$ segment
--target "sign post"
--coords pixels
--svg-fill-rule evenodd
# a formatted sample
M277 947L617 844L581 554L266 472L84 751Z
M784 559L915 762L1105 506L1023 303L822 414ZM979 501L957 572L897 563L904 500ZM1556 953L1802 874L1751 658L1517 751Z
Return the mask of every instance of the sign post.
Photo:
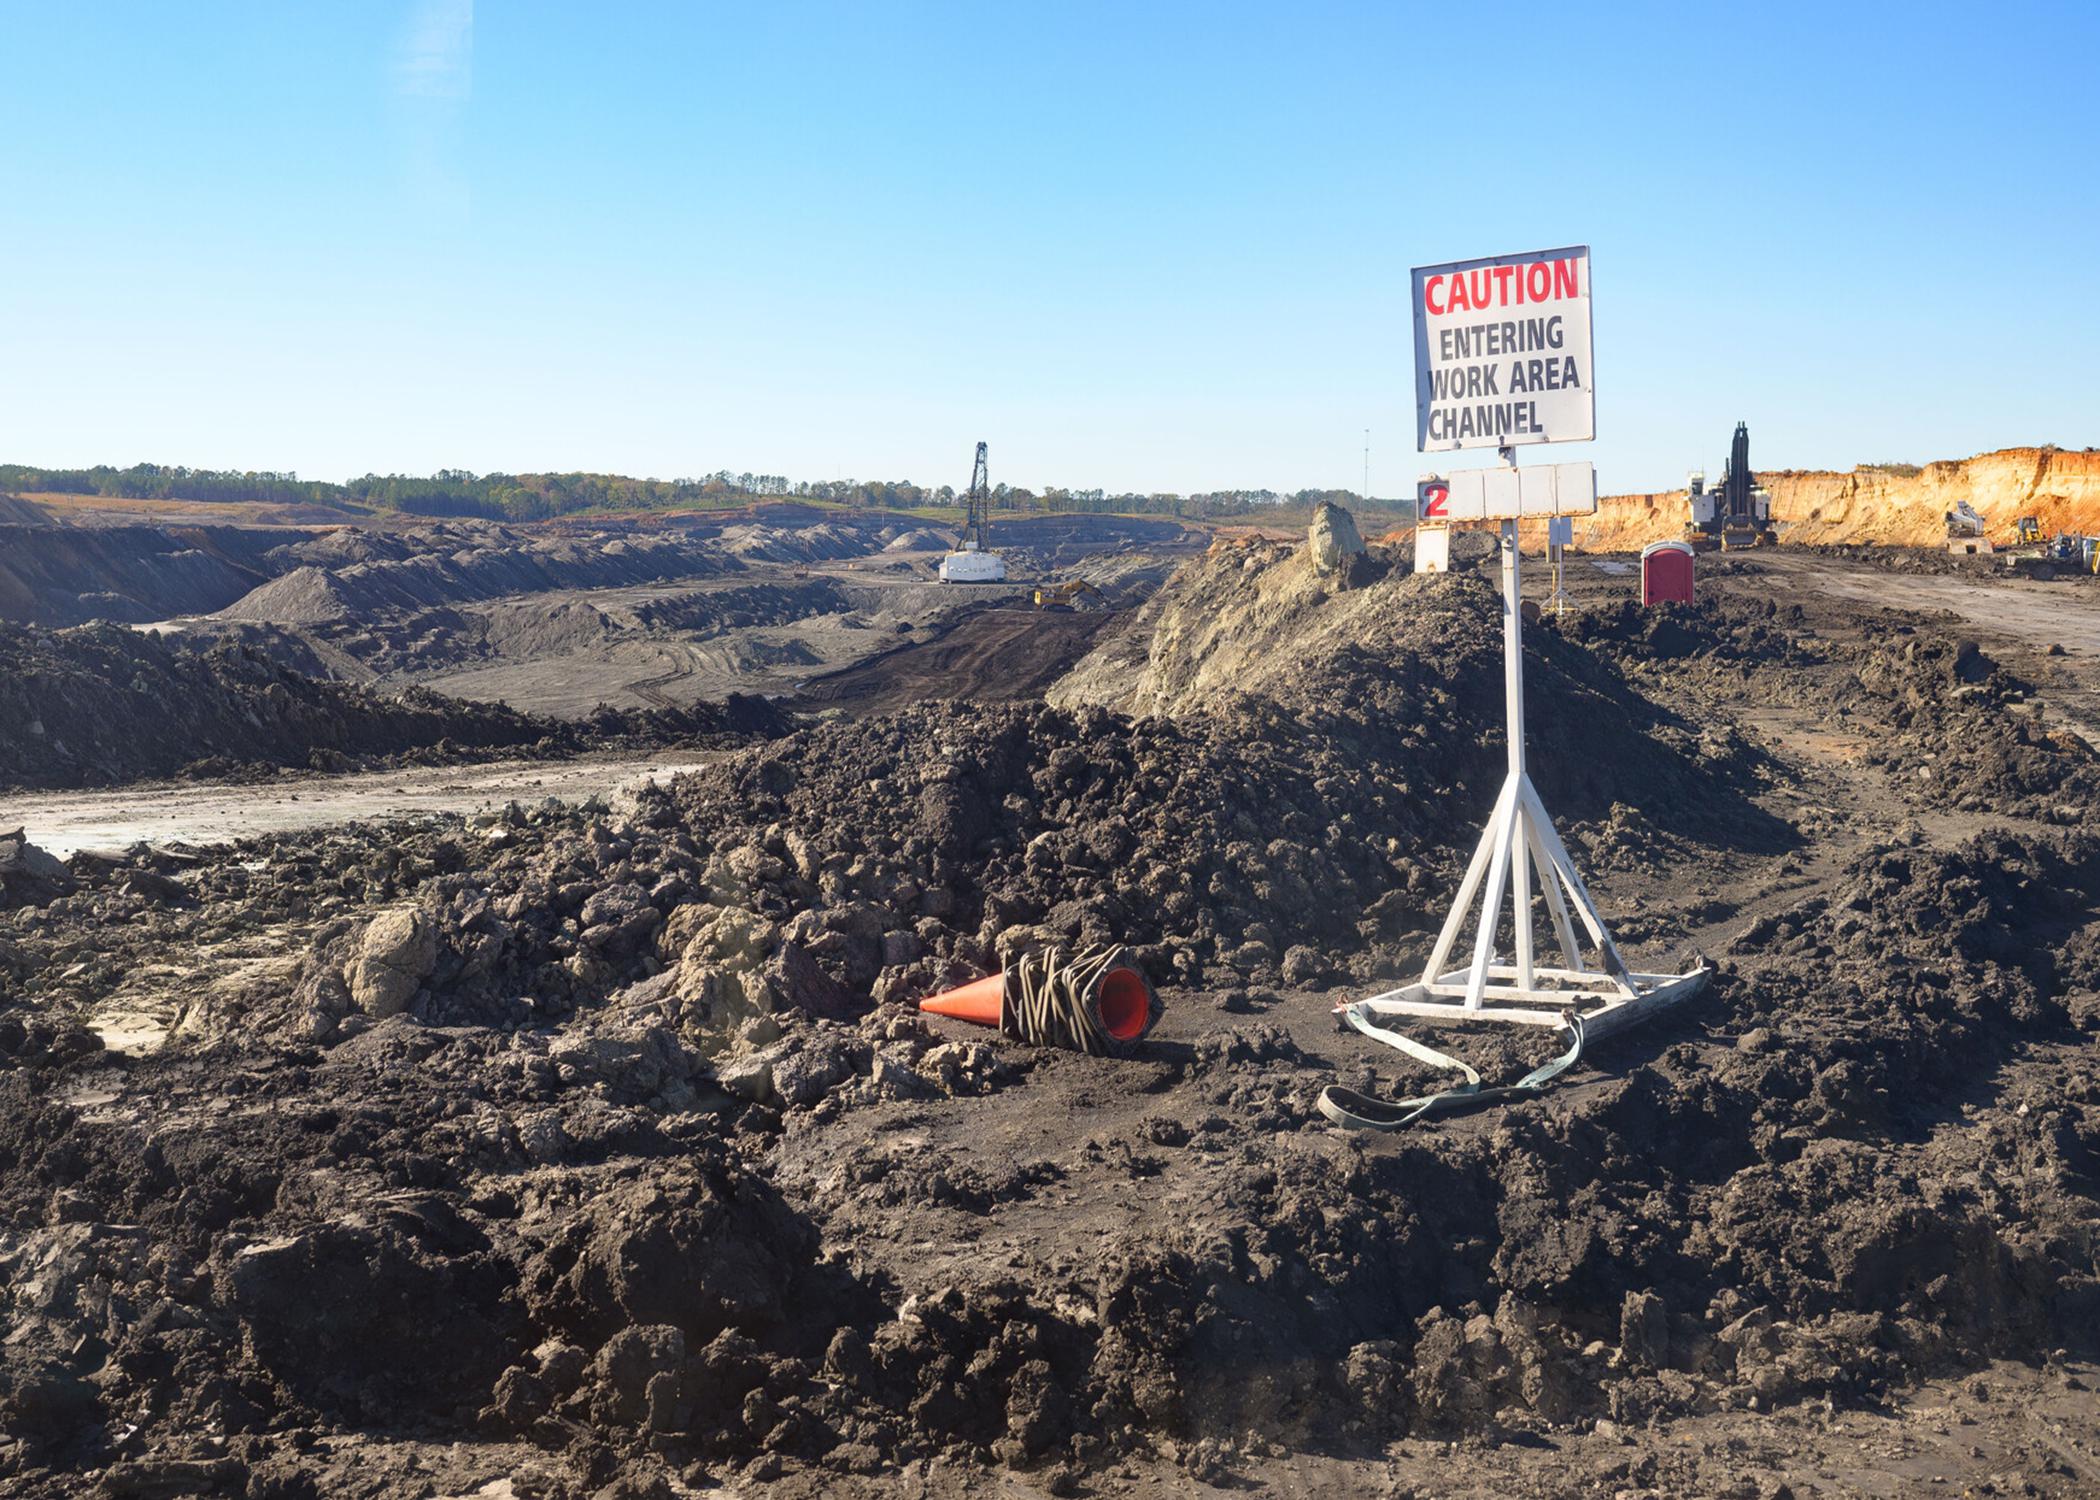
M1570 1026L1578 1039L1598 1037L1699 990L1709 975L1705 967L1684 975L1635 973L1625 964L1528 775L1524 731L1519 519L1544 518L1551 529L1597 509L1594 469L1588 462L1516 467L1514 449L1525 444L1593 440L1595 433L1591 354L1589 252L1576 248L1418 268L1413 271L1419 445L1424 452L1496 447L1507 467L1457 471L1425 482L1419 493L1448 521L1494 521L1500 531L1508 770L1494 807L1419 982L1340 1007L1358 1029L1391 1040L1370 1018L1388 1015ZM1534 914L1534 882L1546 910L1555 957L1541 963ZM1474 925L1470 962L1459 969L1448 966L1470 920Z
M1554 587L1548 602L1552 604L1557 618L1565 614L1564 574L1565 550L1572 542L1572 518L1559 516L1548 521L1548 545L1550 561L1553 571Z
M1450 496L1450 485L1440 477L1432 476L1418 482L1414 530L1414 570L1418 573L1441 573L1449 571L1449 529L1446 517Z

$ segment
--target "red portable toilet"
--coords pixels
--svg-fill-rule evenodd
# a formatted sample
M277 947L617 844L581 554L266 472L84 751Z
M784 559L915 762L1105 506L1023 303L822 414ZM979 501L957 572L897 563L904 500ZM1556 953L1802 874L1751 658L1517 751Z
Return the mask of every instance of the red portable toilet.
M1641 558L1642 602L1645 607L1664 602L1676 602L1689 604L1693 601L1694 553L1690 545L1681 541L1662 541L1644 547Z

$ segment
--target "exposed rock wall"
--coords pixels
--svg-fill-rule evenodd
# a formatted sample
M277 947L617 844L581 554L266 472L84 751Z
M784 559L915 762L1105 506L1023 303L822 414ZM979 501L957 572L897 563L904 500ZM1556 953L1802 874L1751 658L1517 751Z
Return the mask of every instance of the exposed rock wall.
M2045 531L2100 533L2100 450L2013 448L1957 460L1929 463L1913 471L1867 466L1842 473L1823 471L1759 471L1759 479L1770 492L1782 542L1931 546L1945 539L1944 514L1965 500L1984 516L1993 539L2009 538L2017 516L2036 515ZM1682 535L1687 513L1685 490L1603 496L1597 517L1575 525L1576 544L1591 550L1624 550Z

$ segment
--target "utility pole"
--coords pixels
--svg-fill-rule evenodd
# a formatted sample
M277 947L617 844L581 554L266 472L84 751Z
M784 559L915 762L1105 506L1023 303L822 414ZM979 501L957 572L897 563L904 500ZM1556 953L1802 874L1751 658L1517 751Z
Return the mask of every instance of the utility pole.
M1361 493L1360 503L1367 507L1369 503L1368 472L1370 428L1366 427L1364 434L1363 487Z

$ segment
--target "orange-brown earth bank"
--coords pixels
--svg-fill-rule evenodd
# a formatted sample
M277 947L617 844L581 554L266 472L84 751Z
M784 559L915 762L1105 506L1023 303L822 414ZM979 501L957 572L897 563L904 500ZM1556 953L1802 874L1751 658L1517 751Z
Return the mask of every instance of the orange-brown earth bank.
M1864 466L1848 471L1760 471L1759 479L1769 491L1782 542L1930 546L1945 539L1944 514L1964 499L1984 517L1992 540L2010 540L2017 516L2035 515L2046 532L2100 533L2100 450L2073 451L2032 447L2000 450L1962 460L1938 461L1918 467ZM1684 489L1655 493L1603 496L1596 518L1576 524L1575 541L1587 550L1623 550L1682 535L1687 513Z

